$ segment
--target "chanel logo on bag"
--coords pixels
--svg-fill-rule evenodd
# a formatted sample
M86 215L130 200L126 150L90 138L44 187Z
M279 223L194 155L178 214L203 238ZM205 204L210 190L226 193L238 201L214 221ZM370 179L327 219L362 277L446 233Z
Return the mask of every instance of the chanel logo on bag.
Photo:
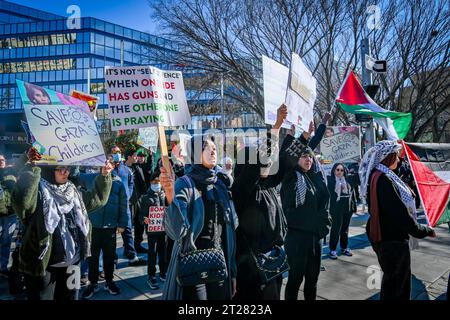
M206 272L201 272L200 275L201 280L202 279L206 279L208 277L208 273Z

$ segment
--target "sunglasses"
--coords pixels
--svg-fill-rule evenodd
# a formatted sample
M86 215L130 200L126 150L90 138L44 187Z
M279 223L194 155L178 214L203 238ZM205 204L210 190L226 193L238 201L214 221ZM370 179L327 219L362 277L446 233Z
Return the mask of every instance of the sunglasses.
M59 172L61 174L69 173L70 171L70 169L66 167L62 167L60 168L56 168L55 171Z
M344 170L342 169L337 169L334 171L340 172L344 172Z

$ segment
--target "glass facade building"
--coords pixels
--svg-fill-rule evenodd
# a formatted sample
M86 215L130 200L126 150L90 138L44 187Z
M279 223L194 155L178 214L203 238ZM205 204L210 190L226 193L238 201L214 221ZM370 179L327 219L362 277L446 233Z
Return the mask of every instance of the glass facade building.
M36 84L68 95L72 89L92 94L99 98L98 126L101 131L108 132L109 128L107 97L105 93L104 66L137 65L151 65L166 69L176 69L178 66L162 64L154 58L175 52L175 47L166 39L94 18L86 17L79 19L79 24L69 22L69 18L0 0L0 152L12 153L23 149L24 134L19 121L24 118L23 108L16 84L16 79ZM205 91L200 94L194 90L189 90L190 77L193 81L198 74L192 71L184 73L186 93L190 105L204 105L217 98ZM218 125L209 118L193 116L193 128L203 125ZM241 120L247 117L253 121L253 115L239 117L241 121L240 126L249 125Z

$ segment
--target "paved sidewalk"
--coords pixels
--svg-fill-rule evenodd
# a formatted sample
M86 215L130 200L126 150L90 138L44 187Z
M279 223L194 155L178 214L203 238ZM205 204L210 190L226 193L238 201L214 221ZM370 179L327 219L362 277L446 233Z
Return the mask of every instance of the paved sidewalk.
M373 272L378 266L377 258L372 249L365 234L365 225L367 218L367 214L353 215L350 230L350 247L354 253L354 257L339 256L338 260L332 260L327 257L328 249L327 245L324 246L323 255L323 265L326 269L319 275L318 290L318 300L355 300L378 299L379 289L375 288L369 288L367 284L371 287L375 281L369 281L375 278ZM437 238L429 238L419 241L419 249L412 251L412 300L446 300L447 283L450 270L450 233L447 224L436 227ZM146 266L134 267L129 267L127 260L119 259L118 267L115 272L115 281L122 291L120 295L114 297L102 289L91 300L161 300L162 290L151 290L147 284ZM23 299L23 296L14 297L8 294L7 280L0 277L0 299ZM122 258L121 237L119 237L117 254ZM284 298L284 289L287 279L283 280L282 298ZM303 292L299 292L299 300L303 300ZM103 282L99 286L103 288ZM142 257L146 259L145 253ZM160 283L162 289L163 283Z

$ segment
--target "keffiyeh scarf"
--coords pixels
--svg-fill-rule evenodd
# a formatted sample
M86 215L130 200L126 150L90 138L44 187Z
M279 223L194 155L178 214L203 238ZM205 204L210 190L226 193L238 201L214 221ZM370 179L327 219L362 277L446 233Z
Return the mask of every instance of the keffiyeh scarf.
M335 201L339 201L341 196L341 192L343 194L348 194L347 181L346 183L345 177L335 177L335 191L337 195L337 200Z
M416 219L416 211L415 200L408 186L391 170L387 167L380 163L377 165L376 169L382 172L387 176L393 181L397 188L400 194L400 198L408 210L409 213Z
M297 178L296 189L296 207L305 203L306 194L307 190L307 183L304 175L296 171Z
M363 198L366 198L367 194L367 190L369 183L369 178L372 170L376 168L384 158L390 154L398 151L401 147L397 142L388 140L379 142L365 153L361 162L359 170L359 174L361 183L360 187L361 191L360 193Z
M65 219L64 215L73 210L75 211L75 222L82 232L85 237L88 234L89 226L86 209L80 194L73 183L69 181L67 183L60 185L53 185L41 177L40 186L42 194L44 219L46 230L51 234L53 234L61 219Z

